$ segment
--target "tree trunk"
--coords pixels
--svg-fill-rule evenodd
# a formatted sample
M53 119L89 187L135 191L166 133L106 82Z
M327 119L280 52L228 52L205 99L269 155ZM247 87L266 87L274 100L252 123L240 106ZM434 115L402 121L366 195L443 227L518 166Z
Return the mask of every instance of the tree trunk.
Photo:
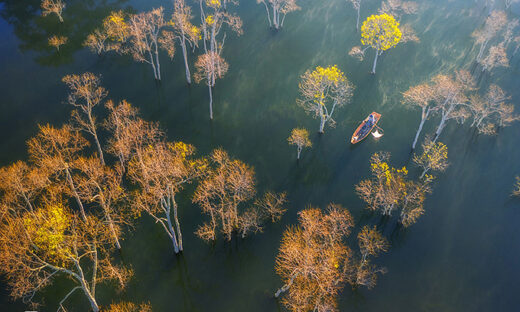
M324 131L324 127L326 122L326 118L322 115L321 116L320 126L319 133L322 133L323 135Z
M185 66L186 75L187 83L191 85L191 75L188 62L187 57L186 45L184 36L184 34L182 39L181 44L183 55Z
M426 170L425 168L420 177L421 180L425 175L430 169L431 168L427 168Z
M118 236L117 235L115 230L114 223L109 213L105 213L106 216L108 221L110 230L114 239L116 246L118 250L121 250L121 247Z
M416 145L424 124L428 117L430 111L429 107L425 112L423 107L423 111L421 116L422 118L418 129L412 145L412 149L413 151L416 147Z
M372 70L372 74L375 74L376 72L376 67L379 54L379 50L380 49L376 50L376 53L374 61Z
M98 151L100 159L101 162L103 166L105 165L104 156L100 143L98 138L97 133L94 132L93 136L94 136L95 141Z
M268 6L264 0L263 2L266 9L268 20L270 28L271 27L273 26L272 20L271 19L269 10Z
M170 232L170 235L172 242L175 254L179 253L179 249L176 236L175 231L173 228L172 221L171 223L171 218L169 208L166 214L167 218L168 231Z
M297 151L297 159L299 160L300 159L301 151L302 151L302 147L298 146Z
M484 52L488 42L488 40L487 40L481 44L479 52L476 59L478 63L479 60L480 61L481 58Z
M177 240L179 249L182 253L183 249L183 244L182 235L180 227L180 223L178 219L178 207L173 194L172 195L172 200L174 216L175 227L177 232Z
M293 283L295 278L300 274L298 273L297 273L293 275L287 284L283 285L280 289L277 290L275 294L275 298L278 298L281 294L285 292L290 288Z
M436 142L441 133L445 126L446 121L446 117L444 116L443 116L439 125L435 133L435 137L433 141L434 142Z
M212 92L212 88L210 84L208 84L209 94L210 100L209 104L210 114L210 118L212 121L213 117L213 110L212 106L213 100Z
M360 5L357 9L357 19L356 30L359 31L359 27L360 13Z
M275 6L273 6L273 25L276 30L280 29L279 28L279 22L278 17L279 13Z
M159 54L157 49L157 45L155 51L155 57L157 69L157 78L158 76L157 80L161 80L160 64L159 59Z

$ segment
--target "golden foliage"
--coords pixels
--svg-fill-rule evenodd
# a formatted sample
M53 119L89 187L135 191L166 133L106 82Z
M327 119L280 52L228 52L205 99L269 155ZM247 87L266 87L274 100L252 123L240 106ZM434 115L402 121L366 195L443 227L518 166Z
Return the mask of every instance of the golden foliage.
M438 171L444 171L448 166L448 149L446 145L441 142L434 142L428 137L422 145L423 153L419 155L414 155L413 159L414 163L420 167L424 170L422 176L427 172L431 170Z
M197 70L194 76L196 82L199 83L203 80L206 80L207 85L214 87L216 79L222 78L227 72L229 67L226 61L216 52L208 51L206 54L200 55L195 64L196 70Z
M397 22L393 16L384 13L379 15L370 15L363 23L361 29L361 44L370 46L378 51L385 51L397 45L401 38L402 34L399 28L399 22Z
M106 312L152 312L152 309L150 303L142 303L138 305L134 303L130 302L120 302L115 304L113 303L107 308Z
M53 47L57 49L58 51L60 50L60 46L66 44L68 40L68 38L64 36L59 36L53 35L55 36L51 36L48 40L48 44Z
M300 149L304 147L312 147L312 144L309 138L309 131L303 128L295 128L291 131L291 135L288 139L289 144L292 145L296 145Z
M53 13L57 15L61 23L62 21L63 23L62 12L66 5L64 1L60 0L42 0L41 3L42 15L45 16L49 15Z

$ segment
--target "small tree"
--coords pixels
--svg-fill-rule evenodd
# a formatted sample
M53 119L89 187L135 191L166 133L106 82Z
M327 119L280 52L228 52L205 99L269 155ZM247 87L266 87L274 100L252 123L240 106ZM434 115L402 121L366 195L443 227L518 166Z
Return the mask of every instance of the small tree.
M258 4L263 3L265 7L270 27L274 27L277 31L278 30L283 27L286 15L287 14L301 9L297 4L297 0L256 0ZM270 12L269 7L271 7L272 13L272 19Z
M361 27L361 42L362 44L373 48L376 52L372 70L375 75L378 56L383 52L397 45L401 38L402 34L399 28L399 22L392 16L385 13L380 15L370 15Z
M108 37L107 33L101 30L97 29L91 34L89 34L83 44L84 46L88 48L93 52L98 54L99 55L107 50L107 46L106 43L108 39Z
M266 192L262 198L255 200L255 206L259 208L257 210L264 214L266 218L270 219L273 223L280 220L287 209L284 208L284 205L287 201L286 197L287 197L286 193L284 192L278 194L271 192Z
M62 12L66 5L64 1L62 0L41 0L41 5L42 15L45 16L52 14L56 14L60 21L61 22L63 22Z
M292 145L296 145L297 147L297 157L298 161L300 159L300 155L304 147L312 147L312 144L309 138L309 134L307 130L303 128L294 128L291 133L290 137L288 139L289 144Z
M208 52L200 56L195 64L197 71L195 74L195 80L198 84L203 80L205 80L208 87L210 100L209 104L210 118L212 121L213 117L213 100L212 89L215 85L216 79L222 78L228 70L228 65L226 61L216 52L208 51Z
M428 137L425 142L422 144L423 152L421 155L414 155L413 160L415 164L423 169L423 171L420 177L422 179L430 170L443 172L448 166L448 149L446 145L440 142L434 142Z
M406 91L403 95L403 103L409 107L413 108L417 107L421 108L421 120L412 145L412 150L414 150L421 132L426 121L430 116L430 114L436 111L437 107L433 105L434 91L430 85L426 84L422 84L417 86L412 87Z
M291 311L337 311L337 296L343 287L348 278L348 274L351 270L351 261L352 253L346 242L354 223L353 219L349 211L339 205L330 204L324 213L321 209L311 208L303 210L298 213L299 225L290 227L284 232L282 241L276 261L276 270L285 285L276 292L275 297L285 294L281 302Z
M411 181L408 182L404 197L402 207L399 218L399 223L405 227L408 227L417 222L418 218L424 214L424 202L428 193L431 193L431 189L430 185L434 178L432 175L425 174L423 178L417 182Z
M387 252L389 248L389 244L386 238L377 230L376 226L372 227L364 226L362 230L358 235L358 242L361 255L360 259L355 260L348 277L349 283L353 286L364 286L370 289L376 285L378 273L386 273L386 268L380 268L370 263L370 257L376 257L383 252Z
M181 142L177 142L172 144L159 142L152 146L148 146L140 155L133 157L129 165L129 175L133 182L140 186L140 190L135 193L134 204L137 214L145 212L164 228L172 242L175 254L183 251L182 234L178 217L178 206L175 197L187 184L202 176L207 166L205 159L194 159L193 155L195 151L194 147Z
M59 276L68 277L76 286L59 302L59 308L64 310L63 303L77 290L81 290L89 301L91 309L96 312L100 310L96 297L96 288L99 283L109 280L116 280L120 287L124 287L131 274L131 271L114 266L110 258L110 253L108 248L110 239L105 226L97 219L89 216L84 220L76 216L58 199L52 199L44 202L42 206L34 211L10 215L0 226L0 269L7 278L11 289L11 295L15 298L21 298L25 302L37 305L34 301L35 294L50 284Z
M51 36L48 40L48 44L52 47L56 48L59 53L60 46L61 46L67 43L68 39L68 38L63 36L59 36L53 35L55 36Z
M68 98L68 103L77 108L72 114L73 119L79 127L79 129L88 133L93 137L95 142L101 163L104 165L105 163L103 151L98 137L96 121L93 111L94 107L100 104L101 102L107 95L106 89L100 86L100 77L88 72L80 75L66 75L62 80L69 88L71 91Z
M325 123L330 122L333 126L335 122L332 117L336 107L344 106L349 101L352 96L354 87L349 81L344 73L336 65L325 67L317 66L313 71L308 70L302 75L299 87L302 97L298 102L308 113L313 114L315 118L320 118L320 123L319 132L324 134Z
M120 302L115 304L113 303L107 308L106 312L152 312L152 308L150 304L151 303L142 303L138 305L131 302Z

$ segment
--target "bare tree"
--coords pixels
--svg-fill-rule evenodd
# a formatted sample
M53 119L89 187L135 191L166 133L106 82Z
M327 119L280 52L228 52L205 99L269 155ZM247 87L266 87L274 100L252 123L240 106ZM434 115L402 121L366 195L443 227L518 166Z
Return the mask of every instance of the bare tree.
M482 71L487 71L491 72L494 68L499 67L509 67L509 61L507 55L506 49L503 42L497 45L491 46L488 51L486 57L480 59L478 62L482 67Z
M421 108L421 120L412 145L412 150L414 150L416 146L419 137L422 131L424 124L431 114L435 112L438 106L433 105L434 95L434 91L432 87L428 84L422 84L409 88L403 95L403 103L408 107L413 108L417 107Z
M67 43L68 39L68 38L64 36L60 36L52 35L48 40L48 44L52 47L56 48L59 53L60 46L61 46Z
M298 161L300 159L300 155L304 147L312 147L312 144L309 138L309 134L307 130L303 128L294 128L291 133L290 137L288 139L289 144L292 145L296 145L297 147L297 157Z
M297 4L297 0L256 0L258 4L263 3L265 7L270 27L274 27L277 31L278 30L283 27L286 15L287 14L301 9ZM272 17L271 19L270 7L272 11Z
M479 52L476 58L477 63L482 58L490 41L503 29L507 22L507 17L504 11L493 11L487 19L483 29L477 30L473 32L472 37L476 39L476 43L480 45Z
M472 113L473 122L472 122L471 126L477 128L480 133L489 134L495 134L497 127L502 126L509 125L510 123L519 119L518 115L513 113L514 109L513 105L505 103L511 99L499 86L492 84L484 97L477 94L472 95L468 103L468 107Z
M52 14L56 14L60 21L61 22L63 22L62 12L66 5L64 1L60 0L42 0L41 3L42 15L45 16Z
M382 274L386 273L386 268L380 268L370 263L370 257L375 257L384 252L387 252L389 248L389 244L385 237L379 232L375 226L371 228L365 225L358 235L358 242L361 255L359 259L355 259L348 275L348 282L354 286L364 286L370 289L376 285L378 273Z
M351 2L354 8L357 12L357 15L356 30L360 31L359 30L360 13L361 3L364 1L360 0L347 0L347 2Z
M351 265L352 253L346 242L354 223L353 219L349 211L339 205L330 204L325 212L320 209L311 208L300 211L298 215L299 225L290 227L284 232L282 241L276 261L276 270L284 284L276 293L275 297L285 294L281 301L289 311L337 311L337 296L348 280L349 274L352 270Z
M285 192L280 193L266 192L262 198L255 200L255 204L258 208L258 211L265 215L269 219L274 223L280 220L287 209L284 208L284 205L287 201L287 196Z
M196 232L197 235L204 240L211 241L216 240L218 227L228 241L231 240L234 231L240 228L242 223L244 223L244 213L241 213L239 207L244 203L250 200L254 197L255 193L254 169L239 160L236 160L229 157L228 153L221 149L215 149L210 156L211 167L209 168L205 177L200 183L197 188L194 195L193 202L198 204L204 213L210 216L210 222L200 226ZM249 214L252 218L257 219L255 214ZM252 229L257 228L249 226L247 228Z
M72 118L79 127L79 129L88 133L93 136L98 152L101 163L104 165L105 163L103 151L98 137L96 121L93 111L94 107L100 104L101 102L107 95L106 89L100 86L100 77L88 72L80 75L68 75L63 77L63 81L69 88L71 91L68 98L69 105L70 104L78 109L72 112Z
M187 42L192 47L196 47L201 36L201 29L191 23L192 16L191 7L185 4L185 0L174 0L174 10L171 21L168 24L174 28L173 37L174 39L178 40L181 46L184 60L187 83L191 85L191 75L188 63L187 54Z
M462 70L456 72L455 79L446 75L438 75L432 79L433 85L435 104L441 116L441 120L435 133L434 142L437 140L448 121L453 119L462 123L467 118L469 113L464 104L468 101L466 94L469 91L475 89L475 82L469 72Z
M194 159L193 155L195 151L194 147L181 142L177 142L172 144L159 142L146 148L139 155L134 156L130 162L128 172L133 182L140 186L140 190L135 193L134 206L138 213L145 212L164 228L172 242L175 253L183 252L183 244L178 213L178 207L175 196L183 189L185 185L202 176L206 170L207 164L204 159Z
M208 51L208 52L200 56L195 64L197 71L195 74L195 80L198 84L203 80L205 80L208 87L210 100L209 105L210 115L210 119L213 120L213 100L212 89L215 85L216 79L221 78L225 75L228 70L228 65L226 61L216 52Z

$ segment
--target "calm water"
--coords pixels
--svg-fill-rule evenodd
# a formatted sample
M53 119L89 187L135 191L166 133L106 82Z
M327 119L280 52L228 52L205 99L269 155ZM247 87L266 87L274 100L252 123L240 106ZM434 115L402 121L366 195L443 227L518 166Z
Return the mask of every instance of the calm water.
M374 289L353 291L347 286L340 297L340 311L518 311L520 243L520 201L509 197L515 175L520 174L519 123L504 129L495 137L478 136L467 126L449 125L440 138L449 146L450 168L439 177L425 206L426 214L407 231L395 230L395 219L387 222L364 212L363 204L354 193L354 185L369 174L368 159L372 153L382 150L392 152L392 165L401 166L410 162L410 145L419 121L419 112L406 110L401 104L401 92L439 73L449 73L458 68L470 68L476 53L470 33L485 22L486 10L471 0L447 0L421 1L419 15L403 17L403 22L411 23L421 38L421 43L406 43L391 50L380 59L377 76L370 75L373 51L363 63L347 55L351 47L360 43L355 28L355 12L345 0L301 0L302 11L288 15L284 30L276 34L269 31L264 8L252 0L244 0L236 11L244 21L244 36L229 35L223 52L231 68L215 89L215 120L209 123L207 88L203 85L186 86L180 50L173 62L162 55L163 82L159 85L154 82L151 68L124 57L110 54L99 57L80 47L84 38L113 8L140 11L163 5L171 10L170 0L68 0L62 26L53 18L40 18L38 8L39 0L0 0L0 165L27 158L25 141L36 133L36 123L62 124L68 117L71 109L64 102L68 91L59 79L66 74L90 71L100 75L113 100L126 99L140 108L145 119L159 121L171 140L183 140L198 147L200 156L220 146L256 168L258 190L287 191L290 203L288 212L280 223L266 226L264 233L228 244L220 242L213 246L205 244L192 234L201 220L200 209L190 203L191 190L186 191L181 201L180 219L184 233L184 257L174 258L170 242L162 229L145 216L123 243L122 260L135 269L135 276L125 292L118 294L106 286L98 289L98 302L103 305L122 299L136 302L150 301L155 311L277 311L281 308L271 296L281 283L274 271L274 262L282 233L286 226L295 223L297 212L309 205L324 207L332 201L348 207L360 225L378 223L392 243L391 251L376 261L389 269ZM306 70L315 66L337 64L357 87L351 104L336 111L337 126L318 137L318 122L296 105L299 77ZM485 90L492 81L511 94L517 104L520 100L520 53L512 59L510 68L498 70L482 79L480 86ZM382 113L385 136L377 142L371 138L353 148L346 141L361 119L374 110ZM295 151L285 140L296 125L312 130L313 149L305 151L299 165L295 160ZM46 290L44 311L55 311L57 303L68 291L69 281L62 281ZM59 55L46 45L50 34L64 34L71 40ZM6 288L1 284L0 311L22 311L22 303L9 301ZM72 311L88 311L88 302L77 292L68 304ZM361 12L363 17L376 12L381 1L367 1ZM425 132L432 132L437 122L436 118L427 124ZM412 169L410 175L418 175L419 169Z

